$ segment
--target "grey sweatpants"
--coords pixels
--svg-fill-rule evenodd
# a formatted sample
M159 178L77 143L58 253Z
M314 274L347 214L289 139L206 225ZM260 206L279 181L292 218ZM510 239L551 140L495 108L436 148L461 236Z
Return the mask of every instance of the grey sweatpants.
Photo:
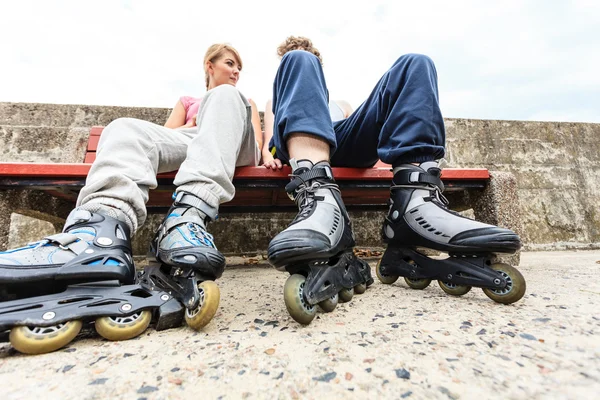
M259 165L260 153L255 138L251 121L251 107L248 101L233 85L220 85L205 94L198 112L196 128L171 129L141 120L130 118L120 118L107 125L102 134L97 151L97 157L90 170L85 185L78 197L77 206L94 203L115 207L126 214L133 226L133 233L143 224L147 216L146 205L149 195L149 190L157 187L156 174L179 169L174 181L178 191L185 191L194 194L216 209L223 203L231 200L236 192L232 182L236 166Z

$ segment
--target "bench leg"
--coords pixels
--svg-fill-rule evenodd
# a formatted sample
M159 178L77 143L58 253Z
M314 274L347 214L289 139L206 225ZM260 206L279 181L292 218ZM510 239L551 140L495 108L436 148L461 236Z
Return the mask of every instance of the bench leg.
M73 207L73 204L65 200L59 199L40 191L33 191L14 189L0 191L0 252L8 248L11 221L11 216L14 212L20 214L52 223L57 231L61 229L65 219ZM37 240L41 238L36 238L32 240Z
M472 197L473 211L477 220L489 224L511 229L522 237L522 221L517 193L517 183L513 174L508 172L490 171L490 180L483 192L472 192ZM499 255L498 261L517 266L520 261L520 251L512 255Z
M9 204L4 193L0 193L0 251L5 251L8 247L9 234L10 230L11 216L12 212L10 211Z

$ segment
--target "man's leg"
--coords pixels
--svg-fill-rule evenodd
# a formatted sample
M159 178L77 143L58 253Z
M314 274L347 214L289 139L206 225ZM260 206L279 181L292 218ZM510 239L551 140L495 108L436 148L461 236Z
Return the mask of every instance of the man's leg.
M329 161L330 148L335 148L335 139L328 107L327 90L321 66L317 57L305 51L291 51L284 56L275 79L273 100L274 118L274 140L279 158L290 161L293 168L293 179L285 189L295 197L300 209L299 213L290 226L273 239L269 247L269 259L278 268L296 260L317 257L328 258L354 245L351 229L338 187L333 178Z
M337 145L337 152L333 153L331 161L333 166L370 167L380 159L388 164L415 163L440 159L444 156L445 134L444 122L439 106L436 68L430 58L416 54L409 54L399 58L381 78L366 101L357 108L348 118L334 123Z
M291 315L300 323L308 323L314 318L315 306L318 302L324 309L331 311L337 302L339 291L342 300L350 300L354 286L362 288L371 282L366 268L350 255L355 242L349 218L342 200L339 188L334 179L329 161L330 151L335 150L336 143L328 107L328 95L319 59L306 51L291 51L283 57L274 84L273 106L274 114L274 141L279 159L289 160L293 170L292 179L285 189L293 197L300 211L290 225L270 242L268 250L269 261L280 270L286 270L292 274L286 285L284 298Z
M424 288L429 282L428 278L440 279L442 288L453 295L465 294L472 286L487 287L497 291L495 301L514 302L523 295L525 289L523 277L509 268L503 273L508 279L491 271L484 279L481 270L491 263L493 253L513 253L520 248L520 237L510 230L474 221L448 210L446 200L441 194L444 188L437 161L444 155L444 126L438 102L437 77L433 62L426 56L411 54L400 58L382 78L367 101L348 119L335 124L339 150L332 157L333 165L354 166L372 166L378 158L393 166L394 175L391 190L390 208L382 230L384 240L389 244L378 270L384 282L392 282L391 277L400 275L411 278L410 285L417 288ZM460 267L456 264L430 260L416 251L416 247L432 248L457 255L480 256ZM516 284L509 287L509 280Z

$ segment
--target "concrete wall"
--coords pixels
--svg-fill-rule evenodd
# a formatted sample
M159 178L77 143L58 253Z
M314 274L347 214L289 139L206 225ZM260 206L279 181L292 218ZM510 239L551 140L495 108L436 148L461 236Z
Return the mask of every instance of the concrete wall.
M600 215L598 209L600 190L600 124L511 121L446 119L448 152L446 159L447 167L485 167L491 170L511 172L517 177L519 200L514 206L520 208L523 219L522 236L526 249L600 248ZM116 118L125 116L139 118L163 124L170 109L16 103L0 103L0 161L47 162L80 162L83 158L90 126L107 124ZM265 244L270 234L277 231L290 217L284 213L271 214L229 215L211 228L217 238L226 237L231 224L243 227L248 218L261 221L252 235L263 238L255 241L257 246ZM382 217L377 213L353 213L359 244L372 245ZM241 249L233 244L227 244L226 251L236 252ZM22 242L25 238L19 237L10 243ZM152 220L147 228L152 229L156 221ZM12 218L13 224L19 225L18 218ZM15 227L16 232L24 228Z

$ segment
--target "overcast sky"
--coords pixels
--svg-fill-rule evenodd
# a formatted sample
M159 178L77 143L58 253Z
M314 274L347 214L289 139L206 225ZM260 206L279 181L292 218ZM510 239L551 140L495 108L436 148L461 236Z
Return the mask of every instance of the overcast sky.
M411 1L395 0L343 1L333 0L264 1L140 0L88 0L60 1L0 0L0 101L172 107L181 95L201 96L204 92L203 56L207 47L215 42L228 42L240 51L245 66L238 87L246 96L255 100L261 111L271 95L273 77L278 65L276 47L289 35L309 36L323 55L325 72L332 99L347 99L355 108L366 98L379 78L400 55L410 52L428 54L437 65L442 112L445 117L462 118L600 122L600 0Z

